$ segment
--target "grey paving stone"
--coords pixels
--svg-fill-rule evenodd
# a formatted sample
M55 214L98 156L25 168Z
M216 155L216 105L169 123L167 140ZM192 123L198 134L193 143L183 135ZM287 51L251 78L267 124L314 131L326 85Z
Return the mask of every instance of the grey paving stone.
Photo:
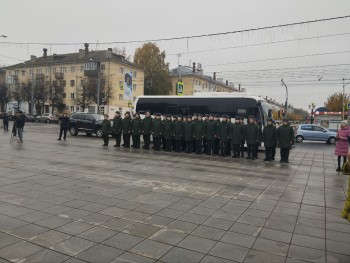
M13 262L24 258L43 250L43 248L41 247L25 241L22 241L6 247L0 249L0 257Z
M136 222L124 219L115 218L101 224L101 226L102 226L113 229L114 230L121 231L131 226L136 223Z
M27 257L24 259L20 260L20 263L59 263L64 262L70 258L69 256L63 254L47 249L46 249Z
M264 227L268 228L282 231L287 232L293 233L295 227L295 223L285 222L274 220L268 219L265 224Z
M124 250L128 250L130 249L145 239L137 236L131 235L124 233L119 233L115 235L102 242L104 244L120 249Z
M101 244L97 244L97 245L90 248L80 253L77 257L80 259L93 263L97 262L102 263L107 263L111 261L119 256L123 253L123 251L118 249L107 246Z
M38 211L35 212L23 215L18 217L18 219L31 223L35 223L36 222L53 216L50 214Z
M226 220L213 217L209 217L203 224L203 225L207 226L224 230L228 230L233 224L233 222L229 220Z
M15 229L9 232L10 234L21 238L25 238L27 239L45 232L49 230L49 229L44 227L33 224L29 224Z
M177 246L191 250L207 254L210 250L216 243L216 242L212 240L199 237L189 235L181 241Z
M254 236L258 236L262 228L257 226L247 224L238 222L237 222L233 224L233 226L228 230L230 231L244 234Z
M163 209L163 207L153 205L149 205L145 204L139 207L135 208L135 212L136 211L142 212L150 214L154 214Z
M76 220L81 220L85 217L93 213L91 212L78 209L73 209L68 211L67 211L58 215L61 217Z
M282 256L287 256L288 251L289 247L289 244L284 243L266 239L260 238L258 238L255 242L252 248L255 250L266 252Z
M265 224L266 220L267 219L246 215L241 215L237 221L237 222L241 223L248 224L261 227Z
M22 240L11 235L9 235L5 233L1 233L0 236L0 248L2 248L19 242L22 241Z
M79 234L78 237L85 239L87 239L91 241L99 243L117 234L118 232L113 230L100 227L95 227Z
M149 239L158 241L164 243L172 245L176 245L183 239L188 235L186 234L178 231L172 230L168 230L163 228L151 236Z
M344 223L340 223L328 222L326 224L326 229L329 230L338 231L336 232L350 233L350 231L349 224L347 224L344 220Z
M95 226L82 222L75 221L56 228L56 230L70 235L77 235L85 231L94 227Z
M30 223L24 221L9 217L5 216L0 216L0 231L6 232L16 228L24 226Z
M90 224L100 224L108 221L112 219L114 217L110 216L104 215L97 213L93 213L87 216L82 218L82 222L83 221Z
M126 252L116 259L111 262L112 263L147 263L151 263L155 262L155 260L147 257L145 257L128 252Z
M54 250L71 256L75 256L82 252L83 251L95 245L97 243L83 239L77 237L73 237L71 238L63 241L49 248Z
M124 230L123 232L146 238L150 237L152 235L160 230L162 228L154 226L141 223L137 223Z
M321 250L317 250L315 249L309 248L293 245L291 245L289 250L288 257L292 258L293 259L298 259L311 262L326 262L326 252Z
M263 228L258 236L265 239L273 240L286 243L290 243L292 238L292 233L285 232L277 230L265 228Z
M28 240L31 242L37 244L44 247L50 247L69 238L71 238L71 235L70 235L52 230L46 232L33 237Z
M131 249L130 252L143 256L155 259L159 259L160 258L168 251L172 248L172 246L161 243L151 240L144 240L144 241L140 243Z
M233 245L220 242L218 242L212 249L209 253L211 255L238 262L243 262L244 259L248 253L249 249L238 246Z
M286 257L284 256L276 255L263 252L262 251L250 250L244 261L244 263L268 263L266 262L273 263L284 263L286 259Z
M140 222L141 221L146 218L150 216L150 214L140 212L136 211L131 211L126 213L119 217L126 219Z
M184 233L188 234L192 232L192 231L198 227L198 225L197 224L193 224L191 223L178 220L175 220L166 227L167 229L174 230Z
M327 262L332 263L343 263L350 262L350 256L348 255L339 254L330 252L328 250L327 255Z
M302 235L315 237L325 239L326 235L326 231L325 230L321 228L317 228L309 226L300 225L296 225L294 231L295 234L299 234Z
M212 256L210 255L206 255L201 261L201 263L233 263L233 261L217 257Z
M214 228L205 226L201 225L203 226L200 226L191 233L191 235L193 235L217 241L218 240L226 233L226 231L219 229Z
M250 235L247 235L234 232L228 232L219 240L222 242L231 244L248 248L251 248L254 243L256 239L257 238Z
M326 243L327 252L328 251L334 252L336 253L345 255L350 256L350 247L349 243L340 242L331 240L327 240Z
M175 219L176 219L185 214L185 212L181 211L168 208L164 208L164 209L156 213L156 215L157 215L170 218Z
M58 216L54 216L49 218L41 220L35 223L35 224L49 228L53 229L66 224L70 222L72 222L72 220L64 218Z
M330 230L326 230L326 231L327 240L340 241L338 242L350 243L350 233L344 233Z
M198 252L188 250L180 248L175 247L168 251L160 260L163 262L170 263L174 263L193 262L200 262L204 256L205 255Z
M302 235L297 234L293 234L293 236L291 244L292 244L304 247L308 247L316 249L325 250L325 248L326 244L325 239L313 237Z
M159 227L164 227L169 224L173 221L173 219L165 217L154 215L152 215L142 220L142 222L148 224Z
M86 261L83 261L79 259L75 258L70 258L72 259L69 259L63 263L86 263Z

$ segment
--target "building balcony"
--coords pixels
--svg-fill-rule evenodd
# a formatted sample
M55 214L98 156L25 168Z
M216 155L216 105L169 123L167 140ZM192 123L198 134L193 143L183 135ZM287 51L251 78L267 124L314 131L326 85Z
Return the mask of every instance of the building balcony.
M55 76L56 79L63 79L64 77L64 73L60 72L55 72L54 76Z
M36 80L41 80L45 78L45 75L43 74L36 74L35 77Z

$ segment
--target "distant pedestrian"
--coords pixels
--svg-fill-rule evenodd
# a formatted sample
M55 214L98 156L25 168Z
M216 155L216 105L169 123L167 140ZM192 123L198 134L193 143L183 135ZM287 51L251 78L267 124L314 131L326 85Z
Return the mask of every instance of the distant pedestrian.
M126 148L130 148L130 141L131 127L131 123L132 121L130 116L130 112L128 111L124 114L124 118L122 122L122 126L123 140L123 146Z
M155 118L152 124L151 131L153 137L154 147L154 148L156 151L160 151L161 147L161 141L163 125L160 113L154 113Z
M227 155L227 145L229 137L229 125L227 121L227 115L222 115L222 120L219 124L218 129L218 137L220 141L220 156L226 157Z
M23 143L23 130L25 123L25 117L22 112L23 111L19 111L16 114L16 118L15 120L16 124L15 124L17 131L17 132L19 139L18 143Z
M113 132L115 140L116 140L116 145L115 143L114 147L120 147L121 140L122 126L122 120L120 116L120 112L118 111L117 110L113 119Z
M56 139L61 141L62 135L63 133L63 138L65 142L66 140L66 136L69 122L69 118L67 113L66 112L61 116L59 117L60 125L60 130L59 137L60 138Z
M350 223L350 178L348 178L348 182L347 197L345 201L344 208L342 212L341 213L341 217L349 221ZM343 174L348 175L350 175L350 152L348 152L347 155L347 160L345 164L343 165L342 170Z
M338 131L336 136L337 140L335 150L335 155L339 156L338 157L338 166L336 170L338 173L341 169L341 157L343 157L343 165L346 161L346 157L348 152L349 145L348 144L348 139L350 136L350 131L348 128L347 121L342 121L341 123L341 127Z
M258 125L255 124L255 121L253 116L250 116L248 122L248 123L245 128L245 135L244 135L247 145L247 152L248 154L247 159L249 159L254 160L256 157L256 144L258 144L259 138L259 130Z
M7 112L3 113L3 127L5 132L6 130L6 132L10 130L8 129L9 125L9 117L7 113L5 113Z
M233 156L231 157L235 158L239 158L240 156L240 144L242 139L244 135L244 129L239 116L236 116L235 119L235 123L233 123L230 127L230 136L232 144Z
M104 120L102 122L101 126L102 136L104 143L102 146L108 146L109 142L109 133L111 129L111 123L109 119L107 114L104 114Z
M131 130L133 141L133 145L132 147L136 149L140 149L140 138L142 126L141 127L142 123L140 118L140 114L137 112L136 111L134 119L132 121L131 126Z
M281 158L280 161L281 163L286 162L284 163L289 163L289 156L290 150L292 146L294 138L294 133L293 129L289 124L288 120L287 119L283 119L283 124L277 130L277 135L278 145L280 148L280 154Z

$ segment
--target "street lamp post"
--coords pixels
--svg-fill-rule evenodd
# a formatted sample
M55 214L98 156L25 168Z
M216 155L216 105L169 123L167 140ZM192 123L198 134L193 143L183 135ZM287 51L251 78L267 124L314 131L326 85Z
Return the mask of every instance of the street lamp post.
M345 116L345 86L349 84L350 84L350 82L346 83L345 82L346 80L350 80L350 79L344 79L343 77L343 101L342 105L343 103L342 112L342 120L344 120Z
M281 82L283 87L284 85L286 89L286 94L285 107L284 105L285 111L285 118L287 118L288 112L288 89L286 84L284 82L282 77Z
M310 111L311 109L310 116L311 114L310 121L312 125L314 122L314 110L316 106L315 103L312 102L309 106Z

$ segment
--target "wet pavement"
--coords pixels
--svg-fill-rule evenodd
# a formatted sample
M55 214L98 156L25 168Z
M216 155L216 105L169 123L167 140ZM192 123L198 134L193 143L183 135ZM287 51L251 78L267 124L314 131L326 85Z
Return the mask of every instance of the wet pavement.
M276 162L262 162L263 152L256 161L238 159L116 148L112 138L109 147L102 147L102 139L80 135L73 137L68 135L66 142L56 140L58 125L36 124L26 124L23 144L9 144L11 134L0 132L0 262L107 262L309 262L350 262L350 224L339 217L344 201L348 177L335 172L334 145L304 142L295 146L291 153L289 165Z

